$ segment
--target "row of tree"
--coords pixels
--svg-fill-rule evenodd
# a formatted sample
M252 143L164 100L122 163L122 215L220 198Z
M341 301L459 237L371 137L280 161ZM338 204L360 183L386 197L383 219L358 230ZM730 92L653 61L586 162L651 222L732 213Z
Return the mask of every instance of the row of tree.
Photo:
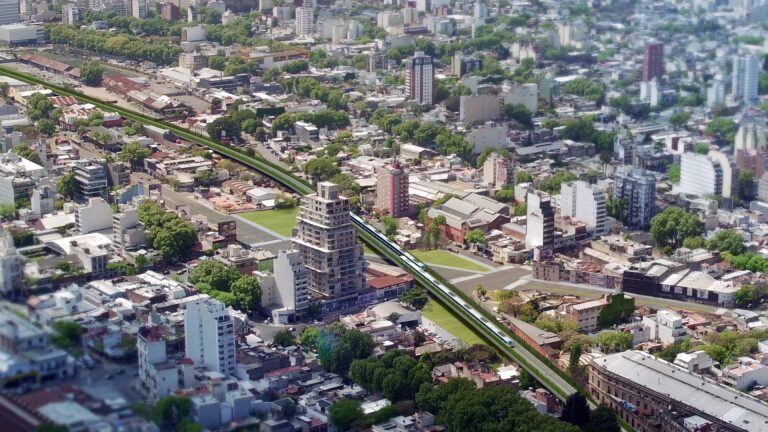
M150 61L160 65L169 65L176 61L182 50L179 46L168 43L154 43L138 37L124 34L114 35L110 33L87 29L82 29L57 24L45 26L45 30L49 41L54 44L65 44L75 48L86 50L101 54L105 54L137 61Z

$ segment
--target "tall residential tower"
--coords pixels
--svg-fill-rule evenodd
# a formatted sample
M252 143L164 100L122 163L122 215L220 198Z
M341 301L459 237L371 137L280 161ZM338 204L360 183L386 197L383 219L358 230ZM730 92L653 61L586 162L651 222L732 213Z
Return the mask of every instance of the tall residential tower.
M211 298L203 298L186 303L185 324L185 342L186 356L192 360L197 367L204 367L209 370L229 375L234 374L236 361L235 355L236 351L234 329L234 324L227 308L222 302Z
M375 207L378 212L387 214L396 218L401 217L407 214L409 209L409 183L408 174L396 160L391 164L384 165L376 168L377 177Z
M416 52L413 57L408 58L405 63L406 69L405 83L406 89L406 97L411 100L414 100L423 105L432 105L434 101L434 78L435 74L433 62L433 58L424 54L423 52Z
M293 239L294 247L299 253L308 273L308 286L311 297L323 301L326 311L348 308L356 305L358 294L364 284L364 269L363 246L357 241L356 229L351 220L348 199L340 195L340 186L330 182L320 182L317 186L317 193L303 197Z

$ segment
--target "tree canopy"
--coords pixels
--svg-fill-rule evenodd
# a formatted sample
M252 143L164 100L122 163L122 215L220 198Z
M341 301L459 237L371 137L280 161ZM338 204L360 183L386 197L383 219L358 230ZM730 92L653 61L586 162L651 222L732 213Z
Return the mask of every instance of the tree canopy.
M560 421L552 417L538 414L532 406L515 392L503 386L488 387L477 389L472 381L463 379L452 379L445 383L435 386L430 383L423 385L416 397L419 408L435 414L437 423L445 426L450 431L474 432L487 431L526 431L549 432L578 432L579 428Z
M147 239L158 252L162 255L163 259L173 262L178 262L184 259L197 241L197 234L193 226L174 212L167 212L156 203L148 201L141 204L138 209L139 219L144 225L147 230Z
M687 212L679 207L671 206L655 216L651 221L651 235L660 247L680 248L685 238L700 236L703 230L703 225L696 215Z

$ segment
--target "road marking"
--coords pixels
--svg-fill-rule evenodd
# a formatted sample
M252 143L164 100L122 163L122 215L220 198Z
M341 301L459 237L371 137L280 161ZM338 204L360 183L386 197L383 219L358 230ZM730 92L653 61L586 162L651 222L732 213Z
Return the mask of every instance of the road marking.
M282 241L289 240L290 238L279 234L241 216L236 214L230 214L230 216L239 221L245 223L258 229Z
M523 285L527 284L529 281L528 279L521 278L516 281L511 284L510 284L503 288L505 290L512 290Z
M279 243L286 241L287 240L281 239L275 239L273 240L256 243L251 244L250 246L252 247L257 246L255 247L268 245L272 244Z
M479 274L475 274L456 278L450 280L451 283L454 284L461 282L470 280L482 277L486 275L486 273L477 273Z

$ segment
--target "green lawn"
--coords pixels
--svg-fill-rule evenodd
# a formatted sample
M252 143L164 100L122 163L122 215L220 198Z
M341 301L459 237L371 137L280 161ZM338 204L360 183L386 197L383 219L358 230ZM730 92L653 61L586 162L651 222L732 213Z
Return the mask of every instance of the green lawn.
M429 250L425 251L419 250L414 250L410 253L420 260L428 264L440 265L462 269L469 271L480 272L484 272L489 270L487 267L466 259L457 254L442 250Z
M435 300L430 299L426 305L422 310L423 315L464 342L470 345L484 343L481 338L476 335L473 331Z
M299 209L299 207L287 209L278 209L240 213L239 215L267 229L275 232L281 235L288 237L292 236L292 229L296 223L296 219Z

